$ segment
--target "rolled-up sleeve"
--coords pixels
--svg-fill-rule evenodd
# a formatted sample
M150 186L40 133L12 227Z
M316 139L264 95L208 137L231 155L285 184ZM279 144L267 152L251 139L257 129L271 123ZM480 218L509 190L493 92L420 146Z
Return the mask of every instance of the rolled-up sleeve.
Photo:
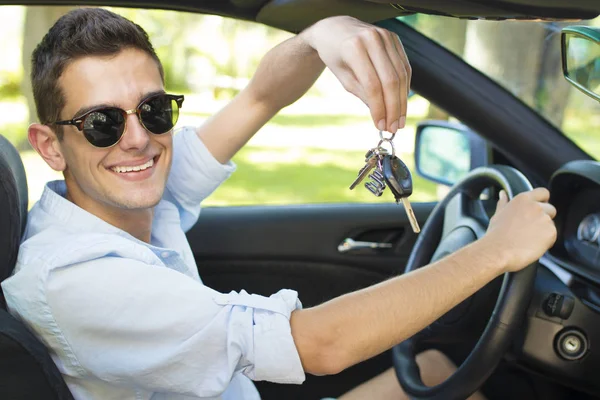
M253 315L254 344L250 346L253 350L253 362L244 368L244 374L253 380L258 381L262 380L283 383L301 383L305 377L298 356L297 362L289 362L290 354L298 354L292 336L289 321L291 312L301 306L296 292L291 290L282 290L268 298L262 296L250 295L243 291L239 293L222 294L215 297L215 303L230 307L233 313L236 307L240 311L244 309L250 309ZM297 377L302 377L301 381Z
M180 213L182 229L187 232L196 222L200 212L200 203L207 197L235 171L235 164L231 161L223 165L214 158L198 136L195 127L184 127L175 134L173 140L173 161L165 192L164 198L176 205Z
M234 374L242 373L254 380L265 380L280 383L302 383L305 377L297 350L294 343L289 322L291 313L301 306L295 291L283 290L269 297L232 292L227 294L219 293L180 273L162 267L111 257L53 270L48 278L46 292L55 328L69 345L69 354L63 354L61 358L78 363L71 370L79 371L114 384L133 385L156 392L171 392L200 397L218 396L226 390Z

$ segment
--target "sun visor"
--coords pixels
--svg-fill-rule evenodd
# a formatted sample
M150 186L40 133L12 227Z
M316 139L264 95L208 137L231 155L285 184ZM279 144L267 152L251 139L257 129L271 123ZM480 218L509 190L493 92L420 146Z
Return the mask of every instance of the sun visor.
M298 32L318 21L325 18L336 15L348 15L367 22L374 22L391 18L402 15L412 14L414 12L404 12L395 8L388 3L383 4L362 0L272 0L261 8L256 17L256 21L278 28L294 32Z
M256 21L279 28L297 32L317 21L330 16L343 14L353 16L368 22L375 22L385 19L417 13L440 15L462 18L475 19L503 20L507 19L530 20L573 20L592 19L600 14L600 0L594 0L429 0L399 0L395 2L387 0L272 0L264 5L257 14Z
M583 19L592 19L600 14L600 1L596 0L497 0L493 1L487 0L401 0L394 2L383 0L366 0L374 3L389 4L402 12L416 12L443 15L462 18L493 19L537 19L560 20Z

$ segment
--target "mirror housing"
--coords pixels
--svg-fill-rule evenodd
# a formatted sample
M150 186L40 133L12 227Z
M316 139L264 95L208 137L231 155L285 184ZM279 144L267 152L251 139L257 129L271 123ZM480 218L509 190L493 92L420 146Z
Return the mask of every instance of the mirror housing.
M563 74L568 81L584 93L593 98L600 101L600 28L596 27L582 26L571 26L563 29L561 36L561 46Z
M478 167L487 165L489 158L489 148L487 142L481 138L475 133L462 124L444 121L424 121L417 125L415 140L415 164L417 172L426 179L445 185L451 186L463 177L471 170Z

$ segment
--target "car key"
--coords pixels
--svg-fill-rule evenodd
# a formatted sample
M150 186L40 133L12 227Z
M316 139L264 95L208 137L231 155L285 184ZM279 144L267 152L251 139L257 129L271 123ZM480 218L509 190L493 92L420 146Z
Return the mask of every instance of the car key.
M413 187L412 180L412 176L409 170L402 160L394 155L387 155L383 157L382 164L383 176L398 204L401 200L403 204L413 230L416 234L420 232L420 228L412 207L408 198L412 193Z
M365 164L359 172L357 177L354 182L350 186L350 190L354 189L355 187L365 179L372 169L376 167L379 160L381 156L387 154L386 150L380 147L378 147L369 150L365 155Z
M377 167L369 177L372 180L365 184L365 187L373 194L378 197L381 196L386 187L385 179L382 173L381 162L382 161L378 160Z

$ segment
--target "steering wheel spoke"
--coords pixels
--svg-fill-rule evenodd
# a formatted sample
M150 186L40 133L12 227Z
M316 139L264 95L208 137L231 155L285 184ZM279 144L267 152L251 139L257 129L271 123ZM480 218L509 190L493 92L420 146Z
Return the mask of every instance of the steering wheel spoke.
M488 220L482 203L478 197L473 198L471 194L464 192L459 192L450 199L445 209L442 235L442 239L446 238L450 233L458 227L464 226L470 228L475 234L478 239L482 237L486 232Z

